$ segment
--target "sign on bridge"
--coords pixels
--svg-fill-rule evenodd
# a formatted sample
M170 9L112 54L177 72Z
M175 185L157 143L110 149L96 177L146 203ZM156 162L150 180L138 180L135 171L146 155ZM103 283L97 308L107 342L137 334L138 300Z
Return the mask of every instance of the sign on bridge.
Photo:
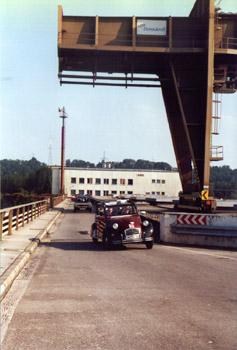
M206 215L202 215L198 214L199 215L193 214L181 214L177 215L177 224L184 224L201 225L207 225L207 217Z
M147 35L166 36L167 34L167 24L166 20L154 20L138 19L137 22L137 35Z

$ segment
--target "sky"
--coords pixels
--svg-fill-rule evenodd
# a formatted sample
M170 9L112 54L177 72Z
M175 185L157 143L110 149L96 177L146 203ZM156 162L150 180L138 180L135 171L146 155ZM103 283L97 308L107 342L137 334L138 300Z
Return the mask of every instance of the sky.
M164 105L160 89L105 87L59 85L58 75L57 41L57 6L61 3L65 15L92 16L188 16L195 0L63 0L59 3L55 0L2 0L0 6L0 159L21 159L28 160L34 157L41 161L51 165L60 163L60 143L61 121L57 108L65 106L68 117L66 121L66 140L65 159L81 159L97 163L105 156L107 160L120 161L125 158L142 159L153 161L164 161L176 167L175 158ZM223 95L222 116L220 134L213 139L215 145L224 145L224 161L215 163L212 165L227 165L237 169L236 144L237 126L237 94ZM222 0L220 5L225 12L237 12L237 0Z

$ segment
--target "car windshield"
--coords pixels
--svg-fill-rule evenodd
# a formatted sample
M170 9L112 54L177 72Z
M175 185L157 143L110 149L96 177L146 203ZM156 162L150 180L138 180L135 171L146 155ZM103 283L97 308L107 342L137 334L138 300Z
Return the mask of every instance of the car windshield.
M115 216L130 215L137 214L136 209L133 205L128 205L124 206L118 205L120 206L109 206L105 208L105 212L106 216Z
M89 200L87 198L83 197L77 197L76 202L86 202Z

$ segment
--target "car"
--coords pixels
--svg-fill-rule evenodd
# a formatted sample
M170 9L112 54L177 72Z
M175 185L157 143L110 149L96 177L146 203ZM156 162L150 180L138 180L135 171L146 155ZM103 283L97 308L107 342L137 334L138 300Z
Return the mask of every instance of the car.
M113 246L135 243L143 243L150 250L153 246L153 228L152 224L149 220L145 219L142 220L136 207L135 203L127 201L117 201L115 202L109 202L98 205L96 212L95 222L92 224L91 231L91 237L94 243L100 242L101 240L105 249L109 249Z
M82 210L86 210L90 212L92 212L92 204L89 197L87 196L77 196L74 202L74 212Z

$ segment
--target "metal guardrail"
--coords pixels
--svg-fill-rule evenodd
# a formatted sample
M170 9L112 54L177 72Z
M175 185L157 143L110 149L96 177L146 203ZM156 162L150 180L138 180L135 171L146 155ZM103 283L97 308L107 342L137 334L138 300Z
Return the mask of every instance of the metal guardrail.
M40 201L32 202L16 206L0 209L0 241L5 236L12 234L14 230L18 230L19 228L32 221L44 213L49 210L50 207L53 208L65 199L65 196L61 195L57 196L53 196L46 199Z
M18 230L19 228L32 221L44 213L49 209L49 200L43 200L41 201L33 202L25 204L7 208L0 210L0 240L2 240L2 236L11 235L14 230Z
M60 196L57 196L53 197L55 196L50 197L50 204L51 208L53 208L60 203L65 199L65 195L58 195Z
M196 225L175 224L171 224L171 232L175 234L187 235L200 236L205 236L231 238L237 238L237 227L229 226L224 226Z
M235 37L224 37L221 42L220 44L220 48L223 49L237 49L237 38Z
M212 146L210 152L210 160L212 161L216 161L223 160L223 146Z

